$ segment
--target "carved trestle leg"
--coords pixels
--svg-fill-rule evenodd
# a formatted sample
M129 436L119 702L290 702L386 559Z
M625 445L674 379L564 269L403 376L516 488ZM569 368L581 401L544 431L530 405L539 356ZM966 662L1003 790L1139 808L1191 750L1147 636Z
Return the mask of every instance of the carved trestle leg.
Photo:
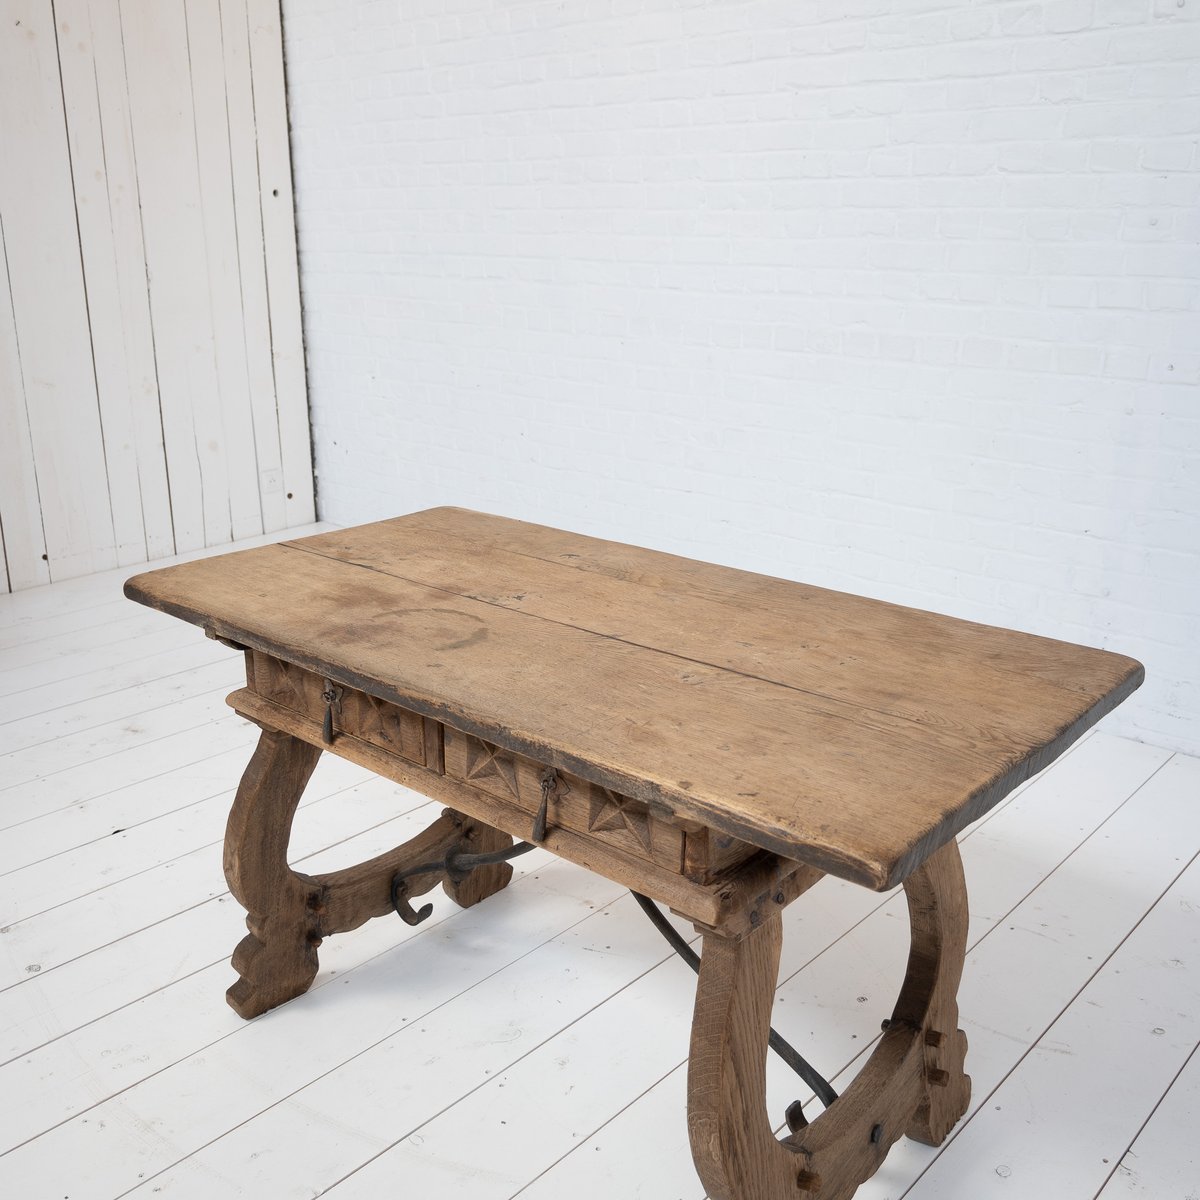
M371 918L394 912L389 892L394 874L421 863L443 859L450 851L488 852L512 845L510 836L449 809L417 838L375 858L336 872L310 876L290 869L286 858L294 812L322 751L289 734L266 728L242 778L227 825L223 866L232 894L246 909L248 934L235 949L231 964L241 977L227 992L228 1003L244 1018L251 1018L305 992L317 974L319 946L324 936L357 928ZM410 878L406 889L409 896L424 894L442 882L449 897L465 908L504 888L513 874L507 863L481 868L459 883L436 871Z
M810 1124L780 1141L774 1136L765 1098L765 1055L781 945L782 923L778 912L740 941L705 933L692 1034L688 1084L688 1117L691 1145L698 1172L712 1200L794 1200L809 1194L816 1200L845 1200L880 1167L891 1145L903 1134L938 1145L965 1111L970 1097L970 1079L962 1072L967 1040L958 1026L956 995L964 961L967 929L966 892L957 845L952 841L936 852L905 882L912 932L908 969L890 1022L864 1069L830 1108Z

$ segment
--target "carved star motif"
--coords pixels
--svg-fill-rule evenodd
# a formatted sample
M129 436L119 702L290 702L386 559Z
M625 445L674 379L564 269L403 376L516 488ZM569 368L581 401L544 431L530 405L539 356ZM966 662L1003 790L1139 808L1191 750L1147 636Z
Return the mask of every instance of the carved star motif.
M648 809L638 802L618 795L604 788L593 787L590 802L588 827L590 831L626 831L633 835L649 855L651 847Z
M468 780L498 779L515 799L519 797L516 769L513 759L497 748L474 738L469 738L466 774Z
M285 706L299 710L303 707L303 695L290 665L279 660L271 660L269 684L272 699Z
M391 705L370 694L364 694L377 727L375 735L390 745L396 740L393 735L398 724L398 719Z

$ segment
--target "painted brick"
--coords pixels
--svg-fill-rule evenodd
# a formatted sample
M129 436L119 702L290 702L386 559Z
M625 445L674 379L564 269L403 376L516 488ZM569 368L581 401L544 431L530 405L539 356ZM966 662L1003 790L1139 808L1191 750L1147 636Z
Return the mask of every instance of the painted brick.
M1126 651L1148 663L1147 687L1110 719L1114 728L1200 754L1200 405L1200 67L1198 0L843 0L837 6L745 0L425 0L403 5L355 0L283 0L303 300L321 517L346 524L441 503L463 504Z

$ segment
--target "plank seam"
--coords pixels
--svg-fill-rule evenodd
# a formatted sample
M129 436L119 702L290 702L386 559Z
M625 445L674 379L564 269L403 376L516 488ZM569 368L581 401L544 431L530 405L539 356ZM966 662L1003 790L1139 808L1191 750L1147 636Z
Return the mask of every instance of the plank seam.
M118 2L116 17L121 46L122 66L129 117L129 135L138 213L138 224L147 297L147 312L161 444L163 448L163 463L172 547L178 549L174 509L174 493L171 485L170 466L164 420L155 321L155 306L151 303L152 289L149 257L146 244L145 225L140 172L138 165L136 123L133 118L134 103L129 86L128 61L122 8Z
M1200 857L1200 852L1196 852L1170 880L1142 915L1121 937L1117 944L1082 984L1030 1045L1020 1055L1005 1074L985 1096L979 1099L973 1112L969 1112L953 1130L945 1142L939 1147L931 1160L909 1184L898 1200L904 1200L918 1184L946 1149L951 1146L958 1136L984 1108L984 1104L999 1090L1037 1047L1046 1035L1119 951L1182 876Z
M55 812L61 812L74 808L81 803L88 803L125 790L135 784L140 784L169 775L180 769L178 765L164 771L132 781L127 781L105 792L88 797L83 800L75 799L57 809L52 809L24 819L3 828L14 828ZM121 753L127 753L170 737L178 736L182 733L191 733L228 719L226 714L215 720L201 723L189 729L166 735L132 747L127 747L103 757L109 758ZM208 755L196 760L192 764L202 762L214 755ZM28 786L23 784L13 786Z
M1120 1155L1116 1157L1112 1168L1095 1194L1092 1200L1101 1200L1102 1194L1144 1131L1200 1048L1199 1040L1186 1057L1166 1088Z
M165 858L119 878L109 879L99 886L67 898L38 911L22 915L11 920L8 925L15 925L34 920L69 904L104 891L109 888L136 878L180 860L205 849L223 844L223 838L215 838L169 858ZM407 816L430 803L426 798L422 797L412 807L395 812L384 819L355 832L330 845L335 846L353 837L372 832L400 817ZM298 812L331 800L356 787L362 783L352 783L327 794L314 796L307 805L298 805ZM223 794L219 792L213 796L193 803L204 803ZM226 792L233 793L236 788L227 788ZM14 987L29 981L20 980ZM8 989L0 987L0 992ZM229 894L227 889L222 895ZM61 853L71 853L70 850ZM105 839L95 839L101 841Z
M28 390L26 386L24 364L21 351L19 331L16 320L16 303L12 285L11 267L9 262L2 213L0 213L0 249L4 254L5 281L8 292L10 311L14 314L13 327L13 344L16 352L18 373L22 392L21 399L25 414L26 428L32 439L32 425L29 415ZM42 560L46 564L45 571L47 581L50 581L49 571L48 548L45 526L44 510L41 499L41 485L38 476L36 455L30 463L30 473L33 481L38 513L38 526L41 532Z
M105 494L109 515L114 552L119 554L119 541L113 503L110 468L104 428L104 415L100 397L100 383L96 365L95 340L92 328L91 303L87 270L83 252L78 195L75 178L75 167L67 109L57 14L57 0L51 0L51 21L55 42L55 55L63 120L63 132L71 189L72 209L76 232L76 246L87 331L89 356L100 437L100 448L105 474Z
M1038 883L1012 905L966 949L968 953L972 952L991 934L1003 925L1004 921L1018 908L1085 843L1092 837L1144 787L1169 761L1170 757L1161 764L1082 839L1077 844L1075 848L1046 873ZM537 1176L522 1186L509 1200L513 1200L532 1185L536 1180L573 1154L579 1151L604 1128L640 1099L681 1069L686 1068L688 1060L684 1059L663 1075L640 1094L589 1133L575 1146L562 1155ZM884 898L860 919L844 930L834 939L789 975L780 978L776 986L777 992L800 975L814 962L890 902L892 896ZM836 1080L841 1080L855 1064L870 1055L879 1039L878 1035L861 1048L839 1068L832 1078ZM979 829L984 822L976 822L960 837L960 841L966 840ZM947 1146L960 1129L969 1121L970 1116L957 1127L951 1136L936 1152ZM810 1091L801 1096L804 1106L808 1106L817 1097ZM783 1136L786 1132L786 1124L781 1122L774 1131L777 1136ZM919 1181L919 1175L909 1183L909 1190ZM1006 807L1015 792L1001 807ZM1059 758L1054 765L1063 760Z
M824 692L775 679L626 638L506 605L477 595L465 594L448 587L421 580L364 562L336 557L294 541L278 543L285 550L297 550L329 562L364 570L473 603L478 603L508 613L583 633L599 638L699 666L703 666L743 678L775 686L834 705L845 707L851 703ZM923 728L929 724L907 714L855 701L853 706L859 711L873 713ZM837 718L839 714L830 712L829 716ZM1082 699L1087 694L1077 693Z
M415 1017L411 1021L407 1021L404 1025L388 1034L371 1045L362 1049L341 1062L331 1067L326 1071L322 1072L287 1095L282 1097L271 1104L260 1110L244 1121L239 1122L223 1132L220 1136L222 1137L238 1128L280 1104L285 1102L300 1091L318 1081L334 1071L339 1069L347 1063L359 1058L373 1050L379 1045L404 1029L413 1025L418 1021L425 1018L464 994L474 989L515 963L536 952L537 950L561 937L572 929L590 919L597 916L607 908L623 897L618 897L601 908L591 911L577 921L540 943L536 946L532 947L524 953L504 964L486 976L465 988L454 996L448 997L440 1003L436 1005ZM18 1144L11 1147L2 1154L0 1154L0 1158L19 1149L20 1147L33 1141L56 1128L78 1118L79 1117L97 1107L121 1095L132 1088L136 1087L148 1080L153 1078L181 1062L215 1046L231 1037L236 1036L244 1032L248 1026L242 1025L231 1030L227 1033L195 1049L180 1059L175 1060L150 1073L135 1081L115 1090L109 1095L84 1108L79 1109L67 1117L35 1135ZM444 916L436 920L431 920L423 924L421 928L408 939L405 942L406 946L410 941L443 925L447 922L462 917L466 910L454 908L456 909L447 909ZM227 961L224 957L211 963L192 972L178 980L174 980L170 983L147 994L148 995L153 995L165 990L187 978L190 978L202 971L209 970ZM113 1200L117 1200L135 1190L165 1171L178 1164L183 1159L177 1159L175 1162L168 1164L159 1171L138 1180L137 1184L132 1188L120 1193ZM322 987L327 986L334 981L334 976L329 976L318 981L309 989L309 993L318 991ZM527 870L513 878L509 886L521 883L524 880L532 877L536 872ZM198 1153L219 1139L219 1137L206 1142L202 1145L191 1150L188 1154L184 1156L186 1158ZM354 968L356 970L367 963L385 954L390 952L390 950L385 950L367 959L361 964ZM139 997L111 1011L118 1012L127 1007L138 1002L146 997ZM104 1019L112 1013L97 1018L78 1027L76 1027L81 1029ZM215 903L220 897L212 897L200 903L204 904ZM42 1045L48 1045L62 1037L68 1035L64 1034L52 1040ZM181 911L187 911L200 906L197 905ZM315 853L322 853L327 847ZM600 1001L601 1004L606 1002L611 996L604 1001ZM531 1052L539 1047L532 1047ZM462 1098L471 1093L468 1091ZM222 895L229 895L228 891ZM618 992L625 989L623 986ZM0 989L1 992L9 989ZM157 922L153 924L160 924L163 922ZM615 991L612 995L619 994ZM25 1051L26 1055L31 1051ZM477 1086L484 1086L482 1083ZM21 986L19 984L11 986ZM153 926L147 926L148 929ZM653 966L650 970L654 970Z

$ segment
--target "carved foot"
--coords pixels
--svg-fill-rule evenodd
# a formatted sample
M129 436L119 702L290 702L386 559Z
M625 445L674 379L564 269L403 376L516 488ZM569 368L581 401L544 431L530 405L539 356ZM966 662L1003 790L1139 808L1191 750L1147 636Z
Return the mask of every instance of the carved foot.
M241 1017L249 1019L300 995L308 990L318 971L318 948L321 941L314 921L305 921L299 928L290 916L277 916L264 919L247 918L251 932L237 945L230 963L241 978L226 991L227 1001Z
M241 782L227 826L224 865L231 892L247 910L248 935L238 944L231 961L240 978L227 992L228 1003L244 1018L254 1017L307 991L318 971L318 949L324 936L356 928L372 917L393 913L389 886L396 873L420 864L443 861L451 852L485 853L511 846L512 837L449 809L423 833L393 850L350 868L315 876L304 875L288 867L287 852L292 822L301 794L319 758L320 749L285 733L265 728ZM443 883L448 895L465 908L504 888L512 876L512 867L503 863L481 867L459 882L449 879L443 871L421 873L407 882L407 896L420 895Z

